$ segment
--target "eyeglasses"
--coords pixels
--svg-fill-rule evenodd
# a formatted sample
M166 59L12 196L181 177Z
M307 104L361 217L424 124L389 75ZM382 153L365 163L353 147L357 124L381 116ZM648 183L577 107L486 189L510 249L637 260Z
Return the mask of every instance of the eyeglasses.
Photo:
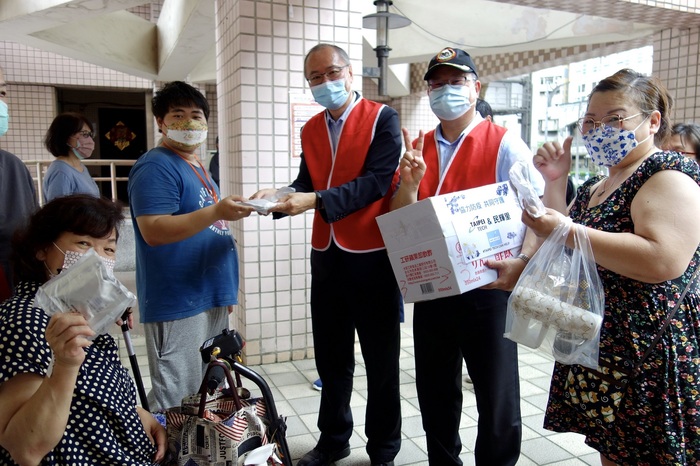
M598 127L605 127L613 129L620 129L624 121L631 119L640 115L646 115L645 111L627 117L623 117L618 114L606 116L597 121L592 118L588 117L579 118L577 121L577 125L581 133L586 133Z
M307 82L312 86L317 85L322 83L326 77L331 81L334 81L340 79L342 74L342 71L350 65L345 65L338 67L334 67L324 73L318 73L314 74L307 78Z
M455 87L460 86L465 86L469 82L474 82L474 79L472 79L468 76L463 76L457 77L449 80L443 81L435 81L429 80L428 85L431 90L441 89L444 85L448 84Z
M90 131L78 131L80 132L75 133L79 135L83 138L92 138L94 137L94 133Z

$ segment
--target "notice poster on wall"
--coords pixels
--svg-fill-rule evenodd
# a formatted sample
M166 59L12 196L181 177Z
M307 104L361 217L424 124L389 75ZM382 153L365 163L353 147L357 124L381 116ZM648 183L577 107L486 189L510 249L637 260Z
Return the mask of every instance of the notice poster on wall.
M292 157L296 158L300 157L302 151L301 146L301 140L300 133L303 126L311 117L324 110L324 107L315 102L311 94L290 93L290 132L292 139Z

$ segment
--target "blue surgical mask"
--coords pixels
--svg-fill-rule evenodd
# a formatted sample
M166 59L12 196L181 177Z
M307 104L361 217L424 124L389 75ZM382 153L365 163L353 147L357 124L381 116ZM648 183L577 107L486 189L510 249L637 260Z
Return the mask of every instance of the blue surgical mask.
M0 100L0 137L6 134L8 130L9 126L9 116L8 105L4 101Z
M327 81L310 88L315 101L324 107L330 110L336 110L343 106L348 99L349 93L345 87L345 79L340 79L333 81Z
M433 112L438 118L449 121L457 119L467 113L471 107L470 94L470 89L468 85L460 86L454 86L446 84L440 88L431 90L429 95L430 105Z

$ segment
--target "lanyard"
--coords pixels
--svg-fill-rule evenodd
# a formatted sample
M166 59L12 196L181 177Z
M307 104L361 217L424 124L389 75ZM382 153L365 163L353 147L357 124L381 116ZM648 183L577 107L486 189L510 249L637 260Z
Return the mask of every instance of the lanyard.
M166 147L174 152L182 159L183 159L195 174L202 184L212 197L217 204L219 199L214 187L213 181L210 178L208 174L206 169L204 169L203 165L196 155L192 154L204 173L204 179L202 177L193 165L189 161L189 160L178 151L163 142Z

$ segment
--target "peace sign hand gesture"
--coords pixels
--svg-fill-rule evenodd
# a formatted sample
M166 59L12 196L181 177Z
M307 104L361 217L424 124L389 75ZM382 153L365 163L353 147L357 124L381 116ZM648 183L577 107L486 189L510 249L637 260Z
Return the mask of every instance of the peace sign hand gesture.
M406 150L400 162L400 167L401 183L416 190L425 173L426 167L422 154L424 138L424 131L420 131L414 148L413 143L406 128L402 128L403 137Z

